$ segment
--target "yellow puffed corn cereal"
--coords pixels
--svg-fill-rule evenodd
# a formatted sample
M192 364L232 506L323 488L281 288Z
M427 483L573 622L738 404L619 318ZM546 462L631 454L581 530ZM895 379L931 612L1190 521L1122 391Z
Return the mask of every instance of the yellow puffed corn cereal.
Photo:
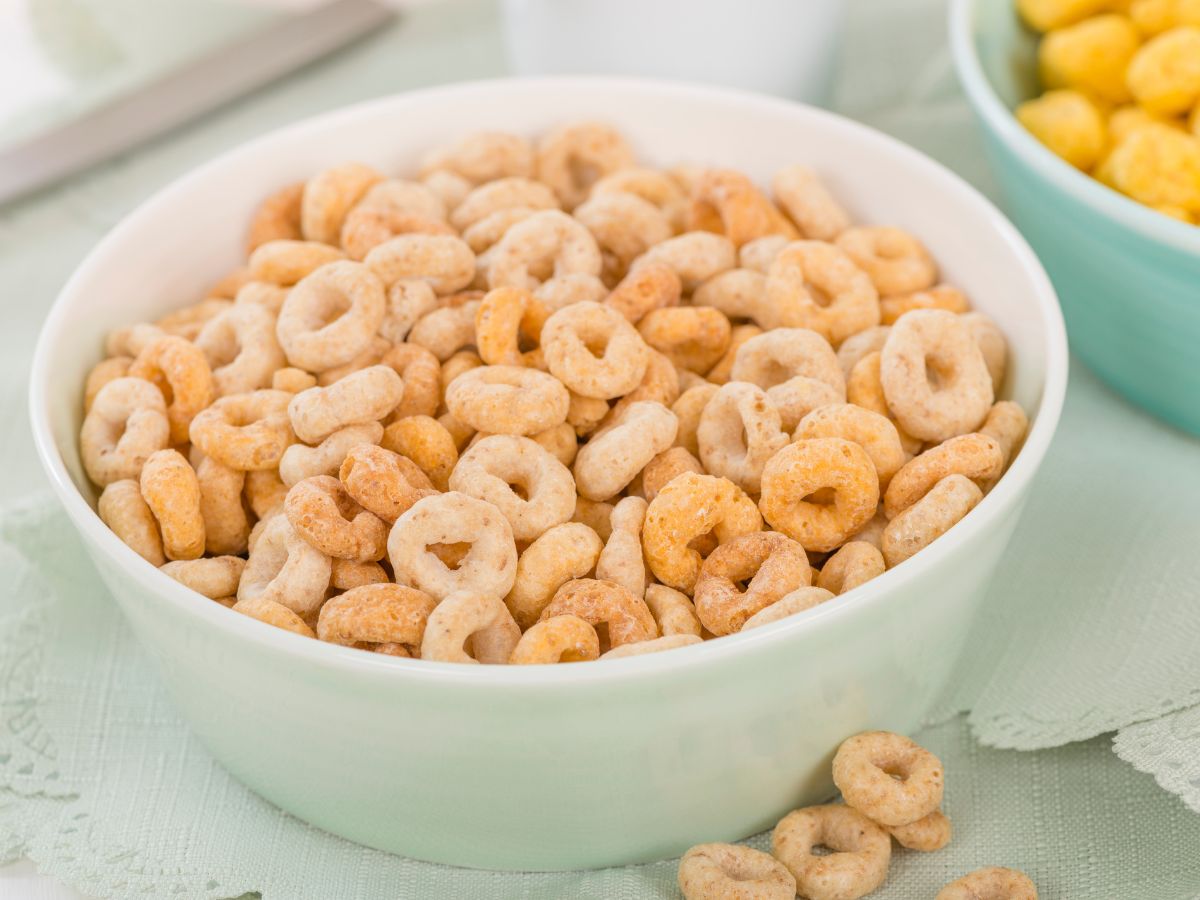
M1119 144L1136 131L1149 126L1165 126L1178 129L1181 127L1178 119L1155 116L1135 105L1121 106L1113 111L1109 117L1107 125L1109 140L1113 146Z
M1136 53L1129 65L1127 73L1128 87L1137 101L1150 113L1169 116L1187 114L1200 100L1200 27L1179 27L1166 32L1150 40Z
M1105 127L1102 115L1093 102L1080 92L1069 90L1055 90L1020 105L1016 111L1017 118L1033 135L1053 152L1071 164L1084 171L1090 170L1100 158L1105 146Z
M1141 40L1137 29L1127 17L1115 13L1096 16L1074 25L1052 31L1045 36L1039 47L1039 67L1044 86L1049 89L1066 88L1079 90L1107 103L1121 103L1129 101L1130 95L1126 82L1126 69L1140 46Z
M1033 29L1044 32L1070 25L1107 10L1113 5L1111 0L1017 0L1017 8L1023 20Z
M1200 102L1193 109L1188 119L1188 127L1192 134L1200 139Z
M1147 205L1178 207L1193 213L1200 212L1200 140L1176 129L1165 126L1150 126L1136 131L1116 147L1100 167L1098 177L1129 196Z
M1129 8L1129 14L1135 25L1144 36L1150 37L1182 25L1200 26L1200 0L1133 0Z

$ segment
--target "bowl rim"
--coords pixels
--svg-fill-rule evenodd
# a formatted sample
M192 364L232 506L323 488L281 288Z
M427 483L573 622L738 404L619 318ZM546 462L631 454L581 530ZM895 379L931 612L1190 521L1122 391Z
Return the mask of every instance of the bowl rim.
M845 617L868 615L896 589L925 575L962 544L996 523L1006 509L1018 503L1042 461L1060 419L1066 389L1068 362L1066 331L1053 286L1035 254L1017 230L987 198L948 168L900 141L846 117L798 103L739 90L653 79L595 76L564 76L471 81L397 93L311 116L242 143L180 176L142 202L94 246L60 291L44 323L36 345L30 380L30 414L36 450L54 491L78 531L150 595L177 608L180 614L217 630L233 642L246 641L316 668L482 689L550 690L560 687L615 683L726 661ZM310 133L336 127L340 121L381 113L411 100L492 94L511 103L513 95L534 91L570 92L584 89L657 94L665 103L678 98L706 103L747 105L773 116L805 115L817 127L841 130L872 150L897 157L904 165L922 169L974 206L994 237L1016 256L1033 288L1030 313L1040 316L1046 371L1026 442L1001 481L970 513L931 548L847 594L841 595L802 613L756 629L672 651L603 661L604 665L484 666L396 658L313 640L235 613L212 601L198 602L195 593L142 559L107 528L73 482L54 439L49 400L54 350L93 271L133 224L174 202L174 197L242 155L277 141L293 142Z
M1002 100L985 72L979 55L974 28L975 14L980 5L989 0L950 0L948 32L951 54L962 86L976 112L987 124L1027 165L1075 199L1100 214L1148 239L1186 253L1200 257L1200 226L1180 222L1120 193L1064 161L1041 143L1020 124L1014 113Z

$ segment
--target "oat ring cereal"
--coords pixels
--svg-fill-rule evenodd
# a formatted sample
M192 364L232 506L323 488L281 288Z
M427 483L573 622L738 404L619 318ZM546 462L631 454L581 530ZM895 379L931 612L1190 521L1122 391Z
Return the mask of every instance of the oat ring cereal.
M303 236L308 240L336 245L346 215L363 197L370 188L384 179L382 173L364 164L352 162L321 171L306 182L301 201L301 228Z
M650 263L627 275L613 289L603 301L608 306L616 310L632 324L636 325L644 316L655 309L678 305L681 297L682 287L679 277L672 268L662 263Z
M429 152L422 161L421 175L442 170L449 171L473 183L481 183L512 176L527 176L532 174L534 165L533 149L529 141L521 136L505 132L488 130L470 133L445 149Z
M731 634L740 630L747 619L797 589L810 585L811 573L805 550L800 544L777 532L761 532L737 537L717 547L702 564L700 575L695 585L694 602L697 615L706 629L717 635ZM747 582L744 590L739 589L739 582Z
M371 249L363 262L389 287L403 280L425 280L439 295L451 294L468 286L475 277L475 257L469 246L456 235L404 234L387 240Z
M424 591L439 601L454 593L464 592L474 595L502 598L512 589L516 575L517 554L511 528L502 513L491 504L458 492L448 492L422 498L398 519L391 530L387 544L388 555L397 581ZM470 543L470 548L457 567L452 570L428 549L432 544L454 544L459 542Z
M549 529L529 545L520 555L514 587L505 599L512 615L521 627L527 629L535 623L557 590L568 581L585 576L592 572L603 549L603 542L592 528L580 522L572 521Z
M122 377L108 382L97 394L85 418L80 435L80 454L89 479L103 487L122 479L137 479L149 455L167 446L170 434L166 405L161 392L154 384L140 378Z
M432 483L416 463L406 457L370 443L359 442L347 452L338 471L338 475L348 494L361 506L387 523L392 523L423 497L436 493Z
M856 900L879 887L885 879L891 857L891 841L887 832L859 812L847 806L823 805L794 810L781 820L772 833L772 854L785 865L795 878L798 894L810 900ZM823 845L833 851L827 855L818 855L813 852L817 845Z
M792 165L780 170L773 178L772 187L776 200L806 238L827 241L832 241L850 226L850 217L831 194L812 169L803 165Z
M386 551L387 527L377 516L361 508L350 496L337 478L322 475L303 480L290 489L284 503L285 514L297 533L325 555L364 562L382 559Z
M943 848L950 842L952 835L952 826L950 821L941 811L937 810L914 822L907 825L890 827L888 831L902 847L923 852L932 852Z
M393 643L411 649L420 647L428 618L437 604L427 594L409 587L387 583L376 583L354 587L332 598L322 606L317 620L316 633L321 640L344 645Z
M449 477L459 457L455 438L440 421L427 416L411 416L392 423L386 428L381 443L382 447L409 459L418 467L437 491L445 491Z
M681 859L678 871L678 883L685 900L793 900L796 894L796 881L786 868L769 854L739 845L710 843L692 847Z
M345 254L335 247L320 242L299 240L276 240L260 245L250 256L247 262L248 274L253 280L236 292L243 303L251 299L260 304L269 297L273 301L277 295L267 291L266 287L288 288L295 285L317 269L329 263L345 259Z
M422 659L439 661L476 664L484 661L468 653L465 645L468 639L475 637L494 625L499 617L509 615L503 603L493 594L478 594L467 591L460 591L448 595L438 603L430 613L425 627L420 650Z
M938 758L906 737L888 732L874 731L851 736L840 745L833 761L833 778L847 804L876 822L889 827L911 824L937 810L941 804L944 782L943 768Z
M731 380L750 382L765 390L768 398L779 411L783 428L789 432L794 429L802 417L813 409L812 403L815 398L829 397L831 402L843 402L846 390L845 379L836 356L829 344L820 334L806 328L779 328L750 338L738 348L730 375Z
M229 555L172 561L160 567L163 572L196 592L211 599L227 598L235 595L246 561L240 557Z
M559 615L535 623L526 630L514 649L508 662L519 665L568 663L593 660L599 657L599 640L594 627L586 621L574 615Z
M514 176L490 181L474 189L451 211L450 222L457 230L464 231L494 214L505 210L517 208L536 210L557 210L559 206L556 196L546 185L528 178Z
M634 165L634 157L631 149L623 136L613 128L602 123L585 122L561 127L545 135L538 143L536 150L536 173L538 178L553 189L567 209L572 209L584 201L593 184L605 176Z
M646 344L663 354L677 367L696 373L708 372L726 353L730 345L732 329L728 318L716 309L702 306L676 306L652 310L639 321L637 329Z
M347 215L341 233L341 243L350 259L361 262L377 246L395 237L406 234L421 234L458 236L457 230L439 218L434 218L394 207L360 204Z
M881 551L873 545L864 541L849 541L836 551L823 565L816 581L817 586L837 595L847 592L881 574L885 571L885 564Z
M288 404L288 416L297 437L309 443L319 442L336 431L347 426L378 421L394 410L403 397L404 383L391 367L384 365L373 365L347 375L329 386L310 388L291 397Z
M256 304L236 304L208 320L193 342L204 354L211 368L215 395L219 397L270 387L274 372L285 365L285 356L276 336L276 319L266 308Z
M484 364L545 368L540 349L522 350L522 337L530 344L538 345L549 313L545 306L528 291L517 288L506 287L492 290L484 297L476 311L474 320L475 342Z
M336 474L347 454L355 447L361 444L379 444L385 429L377 422L368 422L339 429L325 438L316 447L299 443L289 446L279 461L278 473L281 481L289 488L296 483L312 476Z
M205 532L201 506L200 486L196 474L185 458L176 450L162 449L150 455L141 470L138 489L159 526L166 558L170 560L193 560L202 556L205 548Z
M574 210L574 216L593 233L604 259L604 270L606 277L615 280L625 274L630 263L652 246L672 236L672 227L664 214L656 206L633 194L615 192L594 196Z
M598 180L591 188L590 197L594 198L613 193L631 194L652 204L662 212L675 232L684 232L689 208L689 200L681 184L667 173L647 168L632 167L619 170Z
M878 324L880 320L878 294L869 277L839 247L818 241L796 241L779 252L769 270L766 286L767 297L772 313L766 327L794 327L807 328L820 334L835 346L852 334Z
M747 631L784 619L814 607L833 598L834 594L824 588L811 586L797 589L746 619L740 630Z
M660 633L665 637L673 635L684 635L701 636L701 626L693 604L687 596L679 591L661 584L651 584L646 586L644 599L658 625Z
M689 231L656 244L636 259L630 269L634 270L651 263L661 263L670 267L679 277L685 293L690 293L705 281L736 266L738 250L726 236L703 231Z
M238 602L274 601L302 617L315 616L324 601L331 575L331 560L300 536L282 512L267 519L251 550L237 593Z
M392 421L416 415L434 416L438 408L441 395L441 365L434 354L419 345L406 343L393 346L384 353L378 362L391 368L400 375L404 385L401 401L390 414Z
M598 276L602 268L601 253L594 237L580 222L559 210L545 210L533 214L512 226L489 252L490 262L487 272L488 287L510 286L534 290L550 279L574 275Z
M778 212L750 179L740 172L729 169L709 169L702 173L692 190L692 203L689 216L689 228L725 234L736 247L767 235L787 230ZM790 236L796 236L793 229Z
M893 518L925 496L937 482L951 474L963 475L979 484L998 476L1004 464L1004 456L999 442L983 433L972 433L951 438L912 459L899 470L884 494L884 512L889 518Z
M881 548L888 567L893 567L923 549L962 519L982 498L982 490L964 475L952 474L938 481L922 498L890 520L883 532Z
M305 186L303 181L284 186L270 195L260 204L251 221L246 240L246 252L251 253L260 245L276 239L299 239L301 235L301 203Z
M693 472L704 475L704 466L686 448L676 445L657 455L648 463L641 473L642 485L642 494L647 502L651 502L664 485L683 472Z
M757 495L764 466L789 441L782 429L779 412L762 389L748 382L732 381L721 387L704 408L696 434L700 458L706 470L715 475L728 478L748 493Z
M624 588L611 582L583 578L570 581L561 586L540 616L541 622L560 615L574 615L596 627L605 626L609 646L614 647L650 640L657 636L657 625L644 601ZM608 650L602 635L601 650Z
M248 547L248 541L251 524L242 497L245 485L246 473L223 465L207 456L193 464L200 491L200 512L204 521L206 553L218 556L245 553Z
M646 570L641 543L641 534L648 502L639 497L631 496L622 499L615 505L610 516L612 531L596 564L596 576L599 580L610 581L623 587L636 596L644 598L646 587Z
M446 389L444 401L451 414L460 421L479 431L530 436L565 422L570 400L567 388L552 375L532 369L513 366L481 366L458 376Z
M211 369L202 351L192 343L180 337L169 335L152 341L143 348L130 365L128 375L152 382L161 390L167 404L166 409L172 443L187 443L190 423L195 416L212 402L215 393Z
M1035 885L1023 872L1003 867L988 867L973 871L942 888L936 896L934 900L1037 900L1038 894Z
M345 261L324 265L291 289L280 313L277 326L278 338L290 364L314 372L318 372L348 363L368 346L383 320L386 304L383 285L371 270L359 263Z
M819 407L806 414L797 425L793 437L794 441L818 438L841 438L854 442L864 449L874 465L881 488L885 488L906 463L907 457L895 425L883 415L849 403L840 403Z
M102 521L129 547L153 565L160 566L166 561L157 521L141 494L138 482L130 478L109 483L99 497L97 511Z
M872 460L859 444L839 438L818 438L797 441L782 449L769 461L763 471L760 507L764 518L775 528L796 540L809 551L826 552L837 548L875 515L879 497L878 477ZM827 489L834 494L829 502L808 498Z
M607 500L623 490L655 456L669 448L676 438L677 421L673 413L660 403L638 402L629 406L618 423L594 435L578 452L573 468L577 489L580 496L596 501Z
M836 245L848 254L860 268L866 271L881 296L889 296L926 290L934 285L937 277L937 268L928 252L918 239L901 229L889 227L855 227L842 232L835 240Z
M316 638L315 633L300 615L277 601L259 595L245 599L238 599L231 608L236 612L270 625L307 638Z

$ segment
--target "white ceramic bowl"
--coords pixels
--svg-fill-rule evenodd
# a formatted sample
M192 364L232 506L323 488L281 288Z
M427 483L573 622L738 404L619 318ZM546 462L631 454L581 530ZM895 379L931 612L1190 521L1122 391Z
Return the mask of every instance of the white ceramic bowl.
M215 756L251 788L309 822L364 844L419 858L469 866L538 869L595 867L668 857L699 841L736 839L770 826L785 810L830 795L829 756L842 738L867 727L914 731L947 681L987 582L1010 535L1059 418L1067 370L1066 341L1054 293L1036 258L1014 229L983 197L941 166L889 138L825 112L729 90L615 79L557 79L464 84L401 95L327 114L261 138L206 165L150 199L106 237L71 278L49 316L37 348L31 387L32 426L45 469L91 556L191 726ZM141 560L100 522L77 455L81 386L110 328L178 308L238 261L245 222L262 195L334 163L356 158L393 172L409 172L422 152L478 127L530 132L588 116L624 128L645 161L724 163L764 178L784 164L805 160L821 171L858 220L906 226L925 240L954 282L1003 326L1012 347L1008 393L1033 414L1029 440L997 488L931 548L863 587L786 621L695 647L621 661L552 667L479 667L400 660L317 643L251 620L200 598Z

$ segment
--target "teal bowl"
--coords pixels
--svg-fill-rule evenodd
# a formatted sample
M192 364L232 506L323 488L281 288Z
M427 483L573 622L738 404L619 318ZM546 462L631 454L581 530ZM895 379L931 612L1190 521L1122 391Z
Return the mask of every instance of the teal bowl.
M1037 93L1036 38L1018 19L1011 0L951 0L950 39L957 73L984 132L986 153L1004 195L1007 212L1035 250L1054 282L1066 319L1071 350L1123 396L1183 430L1200 434L1200 228L1170 219L1123 196L1068 165L1045 148L1020 125L1011 110Z

